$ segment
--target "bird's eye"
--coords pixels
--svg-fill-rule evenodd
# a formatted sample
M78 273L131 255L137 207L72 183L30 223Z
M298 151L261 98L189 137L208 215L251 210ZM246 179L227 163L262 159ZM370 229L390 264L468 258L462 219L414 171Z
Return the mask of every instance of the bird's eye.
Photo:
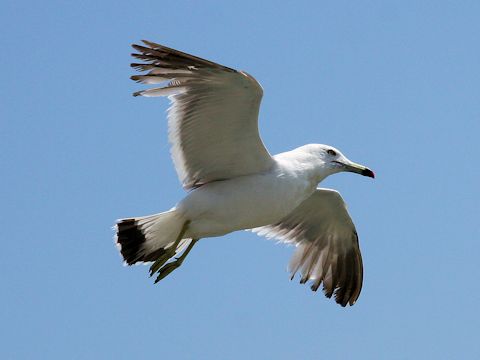
M327 153L332 156L336 156L337 154L334 150L330 149L329 150L328 148Z

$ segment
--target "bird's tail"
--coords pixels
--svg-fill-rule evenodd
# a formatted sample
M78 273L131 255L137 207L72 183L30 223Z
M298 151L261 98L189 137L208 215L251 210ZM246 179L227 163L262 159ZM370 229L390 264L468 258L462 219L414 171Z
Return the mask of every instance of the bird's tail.
M185 222L184 217L174 208L169 211L153 215L142 217L121 219L116 222L116 243L126 264L131 265L140 262L149 262L154 261L164 254L166 249L172 246L177 238ZM177 245L176 253L180 252L188 243L191 239L184 239Z

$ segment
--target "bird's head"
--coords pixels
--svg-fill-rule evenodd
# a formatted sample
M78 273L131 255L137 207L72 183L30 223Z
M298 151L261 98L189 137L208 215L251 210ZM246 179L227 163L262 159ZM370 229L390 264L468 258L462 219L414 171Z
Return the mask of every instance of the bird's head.
M322 160L324 169L328 170L331 174L339 172L351 172L363 175L369 177L374 178L375 176L374 172L367 167L363 165L358 164L350 160L337 149L331 146L327 145L315 145L315 151L316 155Z

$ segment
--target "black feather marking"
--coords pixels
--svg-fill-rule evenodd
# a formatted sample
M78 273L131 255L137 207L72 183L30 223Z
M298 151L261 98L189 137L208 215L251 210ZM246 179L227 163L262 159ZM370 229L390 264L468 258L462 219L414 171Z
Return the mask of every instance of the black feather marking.
M155 64L162 65L161 68L169 65L179 69L184 69L190 66L209 68L216 68L228 72L237 72L236 70L190 54L189 54L158 44L144 40L142 40L147 47L133 43L132 47L141 54L132 54L133 57L150 62L150 65ZM143 69L137 64L132 64L133 67L139 70Z
M120 246L120 251L125 261L129 266L139 261L143 261L143 255L139 254L142 246L146 239L140 228L137 226L137 222L133 219L126 219L120 221L117 225L117 242Z

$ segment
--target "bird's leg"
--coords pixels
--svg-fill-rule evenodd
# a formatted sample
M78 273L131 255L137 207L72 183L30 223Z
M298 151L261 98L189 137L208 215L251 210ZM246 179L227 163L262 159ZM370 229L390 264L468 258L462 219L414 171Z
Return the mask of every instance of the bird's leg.
M150 268L150 276L154 276L152 275L157 272L168 260L175 255L176 251L176 250L186 231L190 222L188 219L183 225L181 230L177 238L172 246L171 246L167 249L165 249L165 253L162 254L154 263Z
M155 281L155 284L164 278L176 269L180 267L182 264L184 260L195 244L199 239L192 239L190 243L181 256L177 258L173 261L169 263L168 263L158 270L159 274Z

